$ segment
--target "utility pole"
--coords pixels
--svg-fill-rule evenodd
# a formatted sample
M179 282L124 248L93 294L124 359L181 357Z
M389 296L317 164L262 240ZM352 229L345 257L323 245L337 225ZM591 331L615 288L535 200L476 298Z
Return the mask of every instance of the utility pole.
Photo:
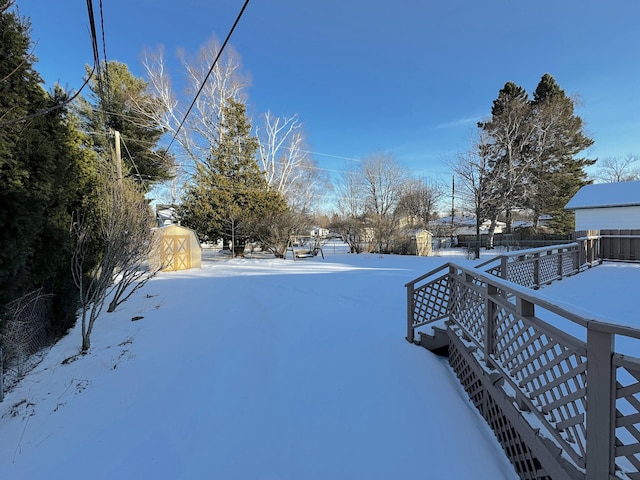
M452 186L451 207L451 247L455 246L454 245L454 229L455 231L454 225L455 203L454 205L455 193L455 176L452 176Z
M122 186L123 179L122 166L121 152L120 143L120 134L118 130L113 130L114 138L114 160L115 164L118 183Z

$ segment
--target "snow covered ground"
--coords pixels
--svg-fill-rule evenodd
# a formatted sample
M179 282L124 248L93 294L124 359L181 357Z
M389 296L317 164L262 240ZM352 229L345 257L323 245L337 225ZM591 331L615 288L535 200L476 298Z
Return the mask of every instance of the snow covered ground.
M116 312L102 315L95 327L91 353L77 359L81 333L76 329L54 346L41 364L0 405L0 479L279 479L514 479L518 478L491 432L469 401L445 360L405 342L405 283L449 260L468 265L475 264L463 256L422 258L405 256L351 255L328 247L324 256L299 261L270 259L205 260L202 269L161 274ZM572 296L583 290L577 277L561 281L564 301L578 301ZM595 281L599 270L618 279L622 272L602 265L583 274ZM637 286L640 268L631 268ZM636 305L627 313L639 317Z

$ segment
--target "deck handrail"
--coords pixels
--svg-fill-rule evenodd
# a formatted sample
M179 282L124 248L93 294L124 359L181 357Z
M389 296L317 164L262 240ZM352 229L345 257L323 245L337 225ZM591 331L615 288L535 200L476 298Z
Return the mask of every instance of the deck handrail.
M415 328L446 318L449 330L475 349L479 363L491 375L499 373L507 388L500 391L530 413L521 417L527 419L532 413L545 432L577 469L588 480L616 478L616 472L626 471L636 476L640 474L640 442L635 420L640 417L640 402L634 396L640 389L640 359L617 352L614 347L616 338L640 339L640 330L629 326L615 324L541 296L539 292L484 271L449 262L406 284L408 304L407 340L414 341ZM586 338L581 340L558 326L557 321L567 321L579 327ZM425 280L431 280L421 285L415 286Z

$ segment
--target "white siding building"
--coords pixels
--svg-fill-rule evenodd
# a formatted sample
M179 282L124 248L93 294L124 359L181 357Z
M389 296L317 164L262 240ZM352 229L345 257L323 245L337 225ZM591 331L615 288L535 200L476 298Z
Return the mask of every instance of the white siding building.
M600 184L593 184L582 187L566 205L565 210L575 210L575 231L592 230L629 229L640 229L640 181Z

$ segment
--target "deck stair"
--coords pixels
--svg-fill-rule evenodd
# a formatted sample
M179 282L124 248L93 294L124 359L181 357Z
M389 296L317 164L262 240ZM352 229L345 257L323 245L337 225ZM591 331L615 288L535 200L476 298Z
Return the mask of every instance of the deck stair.
M439 355L448 356L449 343L450 343L449 335L446 328L436 326L432 326L432 333L422 331L418 332L419 338L414 342L417 344Z

